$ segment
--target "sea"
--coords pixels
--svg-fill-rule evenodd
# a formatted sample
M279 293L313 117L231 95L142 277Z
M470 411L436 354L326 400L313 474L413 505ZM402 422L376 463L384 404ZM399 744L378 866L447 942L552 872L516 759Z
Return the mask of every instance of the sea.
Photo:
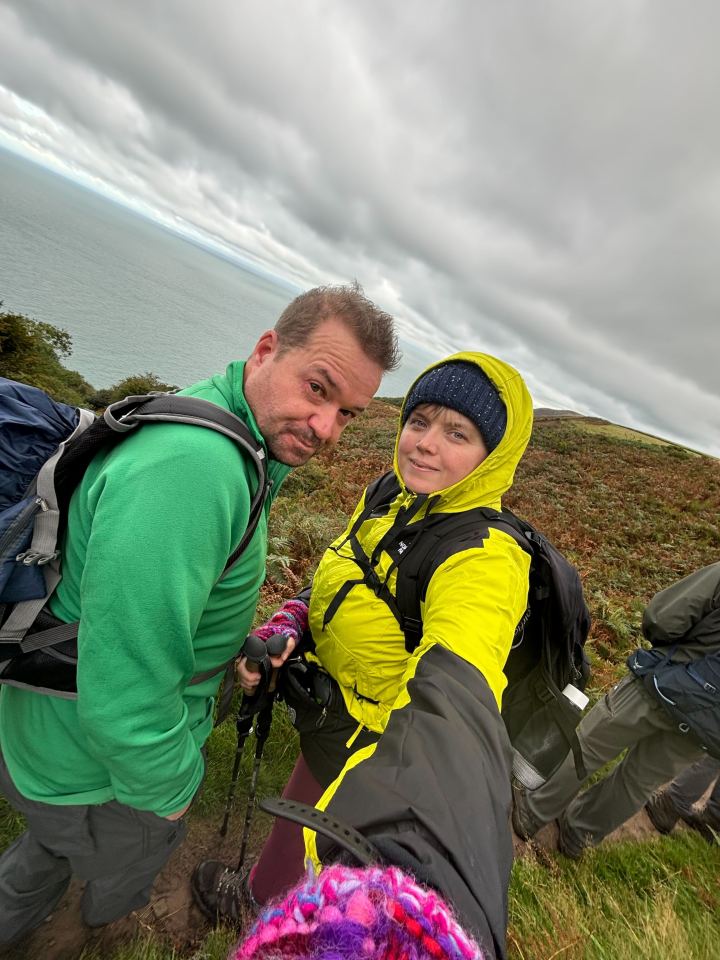
M254 269L252 265L224 257L103 196L21 156L0 148L0 298L4 309L64 328L71 334L73 350L65 365L80 372L95 388L107 387L131 375L152 371L165 382L183 386L224 370L229 361L248 356L259 335L273 324L289 301L300 291L290 283ZM414 374L402 369L386 377L379 392L386 397L403 394Z

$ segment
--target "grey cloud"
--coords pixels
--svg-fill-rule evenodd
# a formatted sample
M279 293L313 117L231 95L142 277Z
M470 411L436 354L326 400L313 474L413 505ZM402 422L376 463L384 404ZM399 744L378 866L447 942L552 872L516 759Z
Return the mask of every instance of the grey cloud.
M543 4L427 1L420 15L412 5L309 1L300 5L177 0L148 4L139 0L10 0L0 7L0 83L45 111L32 132L0 101L5 128L144 204L237 248L300 283L356 276L400 314L401 329L431 354L467 346L497 351L524 370L538 395L562 398L572 405L693 440L693 444L718 451L717 320L720 291L717 278L719 126L715 120L720 65L715 50L720 8L707 0L692 5L547 1Z

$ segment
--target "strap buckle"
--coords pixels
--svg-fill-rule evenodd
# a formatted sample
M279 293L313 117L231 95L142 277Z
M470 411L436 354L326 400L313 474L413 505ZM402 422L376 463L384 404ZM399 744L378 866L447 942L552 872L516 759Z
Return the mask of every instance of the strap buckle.
M335 842L339 847L352 854L363 867L380 861L380 854L375 846L353 827L314 807L283 798L265 798L259 802L260 808L277 817L282 817L312 830Z

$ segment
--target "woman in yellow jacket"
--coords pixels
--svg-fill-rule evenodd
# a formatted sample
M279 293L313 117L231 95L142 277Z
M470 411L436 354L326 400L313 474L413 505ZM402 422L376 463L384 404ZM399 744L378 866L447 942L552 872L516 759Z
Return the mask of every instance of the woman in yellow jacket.
M388 858L417 870L419 856L427 872L457 902L469 885L467 914L480 901L473 928L499 957L504 954L504 915L511 854L508 814L510 803L510 750L499 713L506 678L503 672L515 631L527 607L530 557L508 532L489 526L464 549L455 550L433 570L422 604L422 637L411 652L392 607L398 563L415 524L420 535L429 518L484 506L499 510L532 431L532 402L520 374L504 362L480 353L458 353L429 368L411 386L402 408L393 464L395 479L388 500L367 513L365 492L345 532L324 553L309 592L286 604L258 633L265 638L278 630L289 635L288 649L303 637L307 660L331 676L326 702L315 706L285 690L301 738L301 754L283 796L338 811L356 827L370 807L376 820L365 825L377 844L383 826ZM206 861L196 869L192 884L198 904L211 916L237 917L242 897L263 903L299 879L306 851L299 826L278 819L250 877L241 880L217 861ZM449 863L458 864L468 845L493 850L485 882L471 879L472 859L461 887L448 880ZM415 849L415 840L439 820L438 830L445 853L439 869L427 869L433 854ZM413 843L398 835L398 823L413 820ZM307 853L318 857L312 834Z

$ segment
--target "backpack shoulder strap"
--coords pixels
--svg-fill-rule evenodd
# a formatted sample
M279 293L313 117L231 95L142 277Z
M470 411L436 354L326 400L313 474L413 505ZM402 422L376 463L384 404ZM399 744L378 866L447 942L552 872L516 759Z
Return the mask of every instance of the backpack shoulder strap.
M405 635L405 647L410 653L420 644L423 632L421 605L425 598L431 578L441 564L458 552L482 545L487 538L491 527L501 529L510 534L525 551L532 554L532 547L523 529L523 522L508 511L499 512L488 507L479 507L456 514L438 514L427 523L399 563L396 584L396 603L401 615L400 625Z
M381 516L387 513L393 500L399 491L399 486L393 471L389 471L375 480L366 488L363 508L339 544L328 549L337 552L347 544L349 544L361 574L358 578L346 580L333 597L324 614L323 628L329 623L348 594L354 587L366 581L368 577L372 578L374 573L370 559L365 554L357 539L357 534L363 524L372 516Z
M401 490L394 472L390 470L373 481L367 488L365 493L364 508L361 515L362 519L358 526L368 518L370 514L382 507L386 513L390 505Z
M399 485L393 471L389 471L372 482L366 489L363 508L356 518L340 545L336 550L348 542L355 545L357 533L364 522L372 516L378 517L387 514L392 502L399 492Z
M225 575L239 559L253 536L261 515L265 501L271 490L271 483L267 475L267 461L264 447L252 434L248 427L238 416L210 401L195 397L168 393L131 396L108 407L103 415L103 420L114 432L123 433L147 422L167 422L184 423L208 428L227 436L251 458L258 477L258 485L251 501L247 527L240 542L228 559L221 576Z

